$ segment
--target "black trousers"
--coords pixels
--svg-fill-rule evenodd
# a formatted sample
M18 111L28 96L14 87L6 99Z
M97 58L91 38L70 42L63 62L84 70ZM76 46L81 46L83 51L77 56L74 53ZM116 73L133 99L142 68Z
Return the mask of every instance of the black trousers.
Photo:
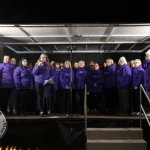
M62 91L61 98L62 96L61 101L61 112L62 114L66 113L70 113L71 111L71 98L70 89L62 89Z
M120 112L124 114L127 114L128 113L129 105L129 89L125 88L121 88L117 90L119 91L118 92L120 104Z
M109 109L113 110L114 108L114 92L113 88L106 88L104 89L104 93L106 100L106 108Z
M100 105L101 101L102 98L101 93L94 93L90 92L89 94L90 98L90 104L89 108L92 109L96 109L94 108L99 109L100 109Z
M20 112L25 112L25 110L29 96L29 91L31 90L27 89L21 89L17 91L19 92L18 93L20 97Z
M76 100L77 112L79 113L83 113L84 111L84 89L78 89L80 90L76 90Z
M9 97L10 97L11 93L13 89L11 88L0 88L0 108L2 112L6 111Z
M133 90L134 94L133 92L135 99L134 97L133 104L133 111L136 112L140 112L140 89L135 89Z

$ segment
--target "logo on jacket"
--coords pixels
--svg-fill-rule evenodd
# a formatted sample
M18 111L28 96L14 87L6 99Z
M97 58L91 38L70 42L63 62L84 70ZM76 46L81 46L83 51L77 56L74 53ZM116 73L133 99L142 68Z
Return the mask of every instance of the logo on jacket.
M7 122L5 117L3 113L0 111L0 139L4 136L7 130Z

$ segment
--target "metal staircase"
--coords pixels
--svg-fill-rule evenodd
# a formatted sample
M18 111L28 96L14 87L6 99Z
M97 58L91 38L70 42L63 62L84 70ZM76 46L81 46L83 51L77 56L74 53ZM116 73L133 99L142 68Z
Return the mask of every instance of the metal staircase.
M143 140L143 130L139 128L87 128L87 138L86 149L89 150L147 150L147 145L146 141Z

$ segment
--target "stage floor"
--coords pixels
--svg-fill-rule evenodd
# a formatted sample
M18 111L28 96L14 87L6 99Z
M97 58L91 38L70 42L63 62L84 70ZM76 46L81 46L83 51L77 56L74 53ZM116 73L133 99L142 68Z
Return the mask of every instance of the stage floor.
M6 119L9 120L57 120L72 119L79 119L84 120L85 118L85 116L83 115L73 114L68 117L65 116L67 115L58 114L50 116L45 115L42 117L38 115L29 115L31 114L24 116L16 115L12 115L6 116ZM87 119L107 119L112 120L110 119L115 120L139 120L140 118L140 116L126 115L127 116L119 115L87 115ZM143 115L142 118L142 119L146 119ZM150 117L148 117L149 118L150 120Z

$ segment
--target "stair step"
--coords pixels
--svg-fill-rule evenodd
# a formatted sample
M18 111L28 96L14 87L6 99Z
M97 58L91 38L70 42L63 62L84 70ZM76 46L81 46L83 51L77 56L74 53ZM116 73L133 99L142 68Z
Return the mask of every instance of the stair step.
M87 140L87 150L147 150L147 143L142 139L135 140L129 139L127 140Z
M140 128L87 128L87 139L105 139L103 140L108 139L143 139L143 130Z

